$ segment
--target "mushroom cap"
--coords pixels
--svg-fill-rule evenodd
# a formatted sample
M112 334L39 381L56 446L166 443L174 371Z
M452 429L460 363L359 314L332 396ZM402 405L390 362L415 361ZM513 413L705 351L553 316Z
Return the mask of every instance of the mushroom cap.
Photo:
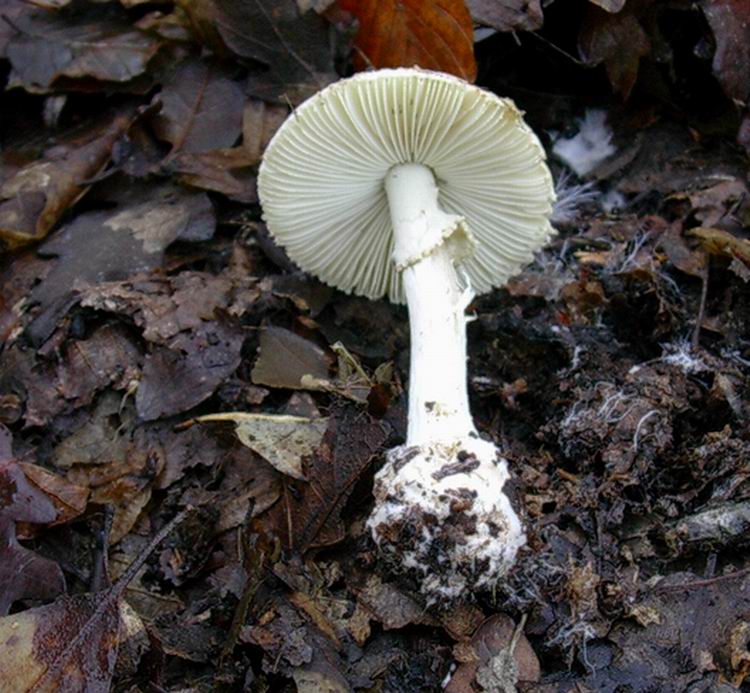
M514 103L450 75L413 68L397 68L365 72L329 85L294 110L268 145L259 171L258 188L264 219L273 237L299 266L330 285L374 299L387 294L393 302L403 302L402 278L392 262L393 243L392 223L384 183L387 174L396 164L417 163L431 168L439 189L438 203L447 212L465 217L477 250L461 264L475 293L483 293L503 284L533 258L533 253L555 233L549 222L555 193L542 146Z

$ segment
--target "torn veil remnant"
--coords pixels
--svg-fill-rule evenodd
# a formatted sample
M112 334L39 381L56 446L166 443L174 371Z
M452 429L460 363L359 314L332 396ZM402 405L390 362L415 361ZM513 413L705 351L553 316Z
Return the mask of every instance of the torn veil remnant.
M342 290L408 304L411 336L408 431L406 444L391 450L375 481L375 506L368 524L381 551L399 565L415 573L429 602L456 598L474 589L492 585L512 564L525 539L522 526L502 488L508 479L507 464L493 444L478 437L469 409L466 372L466 308L475 294L505 283L554 232L548 221L554 199L553 186L541 145L513 103L448 75L416 69L388 69L364 73L331 85L300 106L283 125L267 148L258 178L259 193L269 231L302 268Z

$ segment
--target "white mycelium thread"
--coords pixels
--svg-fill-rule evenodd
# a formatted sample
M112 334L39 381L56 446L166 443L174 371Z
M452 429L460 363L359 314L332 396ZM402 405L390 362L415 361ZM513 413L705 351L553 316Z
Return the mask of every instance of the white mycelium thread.
M503 488L508 476L507 465L493 445L478 438L469 409L466 379L466 308L474 294L502 284L522 267L553 232L548 220L554 198L552 182L540 143L524 123L514 104L445 74L401 68L362 74L328 87L298 108L278 131L266 152L257 183L268 228L294 261L329 284L373 298L387 295L394 301L407 300L410 315L411 361L407 444L391 451L375 482L376 503L368 525L383 554L418 577L429 604L452 599L494 582L509 569L526 536ZM466 282L460 282L455 265L460 263Z
M532 258L532 253L554 233L548 221L555 193L542 148L513 103L445 74L413 69L371 71L330 85L297 108L275 135L265 153L258 179L258 190L269 231L295 262L330 285L375 299L387 294L394 303L405 300L400 276L390 259L393 249L390 216L384 186L385 176L394 165L417 162L432 169L439 191L440 206L447 212L464 216L476 241L478 252L463 264L475 292L482 293L502 284Z

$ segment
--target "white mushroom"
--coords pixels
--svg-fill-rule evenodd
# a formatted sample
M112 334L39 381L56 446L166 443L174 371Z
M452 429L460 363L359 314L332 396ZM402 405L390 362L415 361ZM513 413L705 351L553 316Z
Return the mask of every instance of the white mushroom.
M418 576L428 601L456 598L478 587L490 586L507 571L525 540L522 526L503 489L508 477L507 464L493 444L478 437L469 409L466 372L466 308L475 294L501 285L521 268L553 232L548 220L555 196L542 147L513 103L451 76L412 68L367 72L329 86L296 109L268 145L257 182L265 220L273 236L302 268L342 290L408 303L411 337L408 430L406 444L390 451L375 483L375 506L368 524L382 552Z

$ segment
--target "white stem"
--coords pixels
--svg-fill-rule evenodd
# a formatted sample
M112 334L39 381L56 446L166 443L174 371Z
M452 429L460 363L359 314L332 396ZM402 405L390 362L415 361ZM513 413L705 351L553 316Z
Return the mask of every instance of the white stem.
M438 190L431 170L419 164L405 164L393 168L385 181L395 237L394 262L401 271L409 310L411 347L407 445L450 444L475 432L468 404L466 357L466 323L465 310L472 297L470 290L461 287L454 264L468 244L467 232L462 217L445 213L438 205Z

